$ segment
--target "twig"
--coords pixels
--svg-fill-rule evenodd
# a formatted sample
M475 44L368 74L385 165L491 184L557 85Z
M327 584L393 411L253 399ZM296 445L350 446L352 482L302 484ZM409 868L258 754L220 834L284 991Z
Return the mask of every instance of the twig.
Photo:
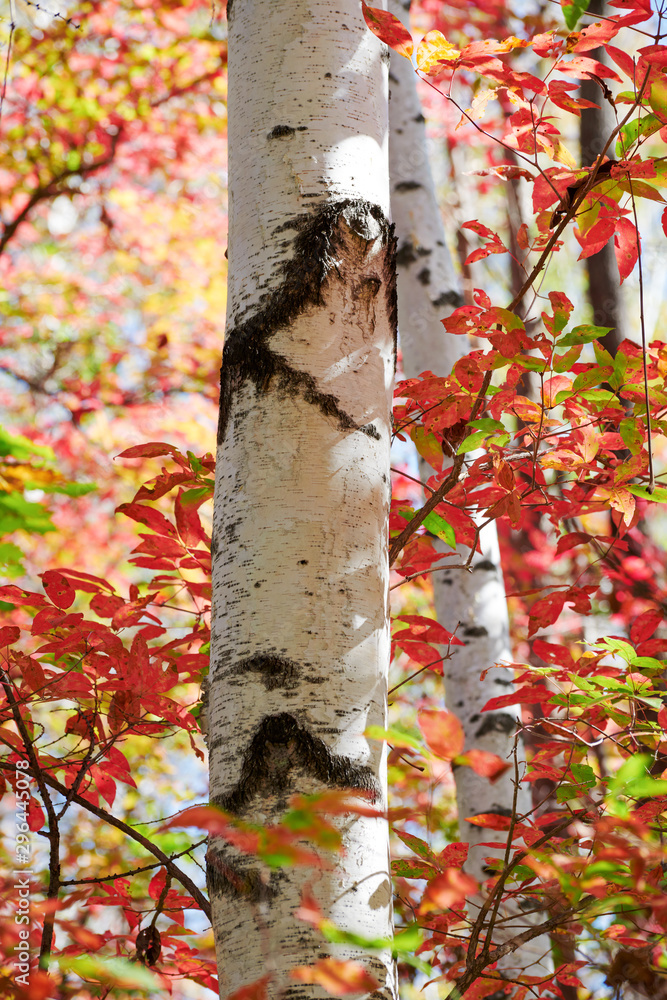
M177 881L181 883L210 921L211 917L211 909L209 901L188 875L184 872L158 847L128 824L87 800L83 796L76 794L73 800L78 804L108 824L116 828L143 846L146 850L160 861ZM66 796L68 791L67 787L46 772L41 772L41 777L43 781L61 794ZM14 766L0 762L0 770L14 771Z

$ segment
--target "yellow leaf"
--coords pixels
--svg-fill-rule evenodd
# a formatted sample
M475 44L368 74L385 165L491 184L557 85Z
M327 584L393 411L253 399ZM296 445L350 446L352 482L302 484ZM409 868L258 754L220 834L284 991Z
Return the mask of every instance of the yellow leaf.
M554 142L554 146L553 159L558 162L562 163L567 167L571 169L575 169L577 164L574 158L562 141L557 138Z
M416 59L417 69L428 74L438 63L455 61L460 55L460 51L451 44L439 30L435 29L426 34L417 48Z

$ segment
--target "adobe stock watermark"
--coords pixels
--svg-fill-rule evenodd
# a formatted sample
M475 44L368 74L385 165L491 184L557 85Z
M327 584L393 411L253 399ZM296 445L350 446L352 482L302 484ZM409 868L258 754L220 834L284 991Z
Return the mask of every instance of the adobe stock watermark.
M18 926L19 942L14 948L16 955L14 962L16 983L27 987L29 983L30 961L30 947L29 942L31 922L30 900L32 868L32 849L30 831L27 819L27 813L30 800L30 776L25 772L29 765L28 761L17 761L16 767L15 866L14 873L16 880L14 885L15 899L15 922Z

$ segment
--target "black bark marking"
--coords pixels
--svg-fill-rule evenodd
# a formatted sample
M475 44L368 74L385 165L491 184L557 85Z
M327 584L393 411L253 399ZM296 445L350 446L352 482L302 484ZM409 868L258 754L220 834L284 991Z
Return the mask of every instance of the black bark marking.
M464 633L463 633L465 637L476 638L486 636L488 635L488 631L485 627L481 626L472 626L464 629Z
M232 860L226 856L225 848L209 848L206 857L206 878L209 897L227 895L237 899L243 899L250 903L269 902L277 895L280 873L276 871L272 872L268 881L264 881L260 868L248 866L244 868L244 864L252 863L254 859L236 857Z
M381 440L381 436L380 434L372 423L368 423L370 424L363 425L358 428L360 431L368 436L377 440Z
M413 122L417 123L418 124L425 124L426 120L423 114L421 112L413 118Z
M229 813L240 814L257 794L285 793L291 787L293 771L304 771L328 787L351 788L367 793L374 802L379 797L380 789L377 780L370 767L355 765L349 758L332 754L323 741L309 732L289 712L265 717L258 726L244 756L240 778L232 791L225 795L216 797L213 803Z
M280 687L288 690L298 687L301 669L296 662L273 654L257 654L241 661L231 671L231 675L241 675L247 673L259 673L266 689L270 691Z
M268 133L267 138L269 140L277 138L292 138L295 134L296 130L292 127L287 125L277 125Z
M426 267L419 271L417 275L417 279L421 284L425 286L429 284L431 279L431 273L430 269Z
M450 291L441 293L436 299L432 301L433 306L439 308L444 308L451 305L454 308L458 308L464 304L463 296L457 291L452 290Z
M482 571L493 572L497 571L497 568L493 561L488 559L484 559L479 561L473 565L473 571Z
M227 429L233 400L246 382L251 381L258 391L268 391L269 387L286 396L300 395L307 402L318 407L325 416L335 421L343 432L360 430L354 419L342 409L336 396L320 391L313 376L292 367L284 357L271 350L268 342L276 331L289 325L310 306L324 305L323 293L327 278L334 272L340 275L340 261L349 239L346 228L368 244L380 238L384 249L383 257L373 262L374 273L363 276L369 292L384 285L388 318L394 337L394 357L396 353L397 309L395 271L396 243L392 226L378 206L364 201L348 199L333 203L291 220L279 228L278 232L295 231L292 258L281 265L282 284L276 289L264 294L253 316L227 332L223 355L218 433L218 442L222 442Z
M422 183L412 180L407 181L402 181L398 183L394 187L394 191L399 192L407 192L419 189L423 187Z
M398 267L406 267L418 259L414 246L409 240L401 245L396 254L396 262Z
M484 718L480 727L474 734L475 738L480 738L488 733L499 732L509 735L515 733L517 721L516 718L507 713L487 713ZM475 715L470 721L476 721Z

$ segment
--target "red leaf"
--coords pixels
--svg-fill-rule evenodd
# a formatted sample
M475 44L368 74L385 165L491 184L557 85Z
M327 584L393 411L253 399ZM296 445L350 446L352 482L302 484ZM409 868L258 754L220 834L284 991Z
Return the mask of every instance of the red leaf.
M630 634L631 641L636 645L650 638L663 621L663 614L656 610L649 610L640 615L633 623L631 627Z
M112 595L98 594L90 601L90 607L100 618L113 618L117 611L124 606L124 600L118 596Z
M620 218L616 222L614 245L621 283L626 279L633 270L637 262L639 250L640 237L633 222L626 218Z
M621 79L615 71L609 67L598 61L586 56L576 56L567 62L563 61L556 64L555 69L560 72L572 75L579 79L588 79L596 76L603 79L608 78L616 81L621 82Z
M488 829L500 831L509 829L510 823L510 818L505 816L492 813L481 813L471 817L466 817L466 822Z
M572 51L577 52L589 51L599 47L603 44L607 42L617 34L620 29L618 24L609 20L607 21L593 23L582 30L571 35L569 39L576 38Z
M201 542L210 547L210 540L201 524L198 514L199 507L210 498L211 492L206 488L181 491L176 499L175 508L176 525L181 538L186 545L194 547Z
M125 459L155 457L167 454L176 455L180 455L178 449L171 445L161 442L154 442L133 446L118 454L115 458L127 458Z
M465 863L467 859L469 848L469 844L465 842L457 842L448 845L438 856L437 860L440 867L462 867Z
M441 874L437 876L427 885L419 910L420 913L427 913L437 910L446 909L463 904L467 896L477 892L478 884L474 878L457 868L448 868Z
M482 711L495 711L516 704L527 704L527 705L548 703L555 692L541 685L520 687L516 692L490 699L484 706Z
M21 606L22 605L32 607L43 607L47 602L43 595L27 591L14 585L0 586L0 600Z
M414 47L410 33L398 19L390 13L379 9L367 6L362 0L362 8L364 19L368 28L382 41L401 55L409 59L413 53Z
M634 81L636 70L635 64L633 58L626 52L614 46L606 45L606 52L626 75L630 80Z
M122 513L134 520L144 524L159 535L175 537L176 531L172 523L160 512L142 504L132 503L127 503L119 506L116 510L117 513Z
M166 869L163 867L158 870L149 883L149 896L156 901L160 896L164 888L166 881Z
M395 631L392 638L396 644L401 645L403 640L408 640L447 645L463 645L462 641L456 637L433 619L417 615L399 615L394 618L392 622L408 624L408 628Z
M45 686L46 680L42 666L36 659L14 651L12 655L20 669L22 678L29 688L34 692L40 691Z
M538 629L547 627L555 622L561 613L566 599L566 594L561 591L557 591L539 600L531 607L529 615L530 621L529 636L532 636Z
M610 239L615 233L618 220L609 218L602 218L583 234L577 229L575 229L575 235L582 248L579 260L585 259L601 251Z
M452 760L462 752L465 739L464 731L459 720L454 714L444 710L426 710L418 713L418 724L430 749L438 756L446 760Z
M75 599L76 595L75 591L67 579L60 573L54 570L49 570L41 575L42 583L48 596L55 606L61 609L65 609L71 606Z
M43 810L37 801L33 798L31 798L27 812L27 820L29 828L32 832L36 832L42 829L45 823L45 816Z
M1 628L0 629L0 648L8 646L12 644L18 640L20 636L20 629L15 626L6 626Z
M317 984L333 995L345 995L353 993L363 993L375 991L379 986L378 982L361 963L349 960L341 960L330 957L319 959L313 966L298 966L291 970L291 977L302 982Z
M667 207L663 212L661 219L662 227L665 234L667 237Z
M473 771L483 777L488 778L491 783L495 782L511 765L495 754L487 751L476 749L472 749L457 759L456 763L465 764L471 767Z

